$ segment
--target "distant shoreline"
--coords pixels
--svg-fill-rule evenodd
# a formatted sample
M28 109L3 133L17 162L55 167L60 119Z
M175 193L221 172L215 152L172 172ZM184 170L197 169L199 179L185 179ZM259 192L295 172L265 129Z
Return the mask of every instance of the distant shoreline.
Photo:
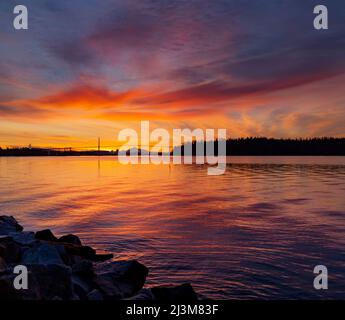
M345 156L345 138L334 138L330 137L320 138L298 139L282 139L253 137L255 138L248 138L230 139L226 140L226 155L229 156ZM71 147L58 148L40 147L24 147L0 148L0 157L7 156L16 157L39 156L117 156L122 152L129 154L131 150L137 152L139 156L149 154L148 150L133 148L127 151L111 150L102 150L101 147L97 150L86 150L80 151L81 148ZM183 155L188 148L188 155L192 155L201 154L196 151L206 149L214 150L214 154L218 155L218 146L221 141L196 141L171 149L170 155Z
M229 154L225 156L228 157L345 157L345 154L233 154L229 155ZM107 154L107 155L103 154L99 155L95 154L91 155L92 154L85 155L87 154L82 154L78 155L74 154L61 154L59 155L0 155L0 158L55 158L63 157L61 158L71 157L76 157L74 158L83 157L113 157L118 158L118 155ZM141 156L139 154L139 157L147 157L147 155ZM173 155L170 156L173 157Z

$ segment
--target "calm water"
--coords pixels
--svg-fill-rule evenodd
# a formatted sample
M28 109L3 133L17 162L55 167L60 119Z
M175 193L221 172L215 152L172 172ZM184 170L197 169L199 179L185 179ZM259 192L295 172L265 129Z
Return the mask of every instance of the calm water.
M345 157L232 157L225 174L221 176L207 176L206 167L194 165L175 166L161 165L120 165L114 158L81 157L51 158L0 158L0 214L14 215L28 230L51 228L56 234L77 233L86 244L113 252L117 259L136 258L150 268L149 285L179 284L186 281L191 282L198 292L210 298L241 299L252 298L345 298ZM318 264L327 265L329 273L329 290L320 292L313 289L313 267Z

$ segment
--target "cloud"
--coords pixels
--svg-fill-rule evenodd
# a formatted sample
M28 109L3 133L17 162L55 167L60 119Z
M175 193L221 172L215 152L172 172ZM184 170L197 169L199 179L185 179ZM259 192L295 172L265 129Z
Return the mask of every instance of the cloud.
M43 119L48 119L54 114L49 110L42 109L36 106L31 105L27 105L20 103L9 103L8 105L0 103L0 119L10 119L17 120L26 121L30 120L39 121Z
M315 109L327 106L330 110L339 110L343 105L342 82L333 80L345 74L344 10L340 1L324 1L332 15L329 30L317 31L312 28L314 0L253 1L249 0L206 1L169 1L83 0L66 1L52 4L24 0L23 4L29 3L31 15L29 32L16 34L8 27L0 28L0 50L2 60L0 66L0 120L27 122L42 120L46 122L69 120L71 132L75 127L71 124L83 118L92 126L102 121L121 122L145 119L166 122L175 121L187 126L196 123L208 123L211 117L217 125L224 118L224 124L241 134L258 133L265 135L325 134L342 132L340 124L345 118L342 112L333 117ZM232 118L231 113L235 110L239 118ZM285 110L276 116L273 110ZM0 22L6 21L0 12Z
M279 91L301 86L316 82L336 76L342 72L338 70L333 70L317 74L308 74L297 77L284 78L278 81L274 80L263 80L255 82L249 82L242 84L234 84L226 82L216 81L204 84L192 86L178 90L163 93L150 96L143 99L138 99L133 102L141 105L162 106L167 106L177 104L180 106L197 106L219 102L231 102L235 100L252 96L258 97Z
M148 95L149 93L139 89L123 92L114 92L104 87L81 84L77 84L71 88L48 95L33 99L25 99L0 102L0 114L2 117L11 118L29 119L38 116L43 117L60 118L66 116L73 117L73 113L78 117L100 119L119 120L119 121L131 119L160 119L168 120L169 117L176 118L181 114L185 117L192 116L197 116L199 110L183 110L179 113L170 109L163 110L160 112L153 112L137 105L133 111L128 111L125 106L132 103L139 97ZM140 113L135 110L141 109Z
M99 87L81 84L77 84L70 89L65 90L52 95L44 96L38 99L29 101L32 104L56 109L60 108L79 109L98 109L115 107L129 100L135 93L134 91L122 92L119 93L111 91L103 87Z

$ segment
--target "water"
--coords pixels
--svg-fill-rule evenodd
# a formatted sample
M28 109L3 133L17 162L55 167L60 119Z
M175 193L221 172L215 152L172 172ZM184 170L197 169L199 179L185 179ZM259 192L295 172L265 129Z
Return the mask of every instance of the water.
M137 259L150 268L147 285L164 285L191 282L199 294L216 299L277 299L344 298L345 284L345 157L232 157L224 175L208 177L206 167L199 165L121 165L112 157L64 157L34 158L0 158L0 214L14 215L27 230L50 228L58 235L73 233L79 235L84 243L114 253L116 259ZM329 289L321 292L313 289L314 265L327 265L329 274Z

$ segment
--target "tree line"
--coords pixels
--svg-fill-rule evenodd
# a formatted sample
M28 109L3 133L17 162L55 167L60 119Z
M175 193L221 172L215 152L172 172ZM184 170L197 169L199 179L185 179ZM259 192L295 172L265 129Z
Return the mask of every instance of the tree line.
M272 156L285 155L298 156L321 155L326 156L345 155L345 138L333 138L325 137L321 138L287 139L281 139L261 137L249 137L247 138L230 139L226 140L226 147L227 155L237 155ZM198 142L194 141L192 144L192 149L193 155L196 155L197 146L199 144L204 144L205 149L207 144L212 144L208 147L214 146L216 156L218 153L218 143L208 142ZM184 151L187 145L186 144L181 147L181 153L184 154Z

